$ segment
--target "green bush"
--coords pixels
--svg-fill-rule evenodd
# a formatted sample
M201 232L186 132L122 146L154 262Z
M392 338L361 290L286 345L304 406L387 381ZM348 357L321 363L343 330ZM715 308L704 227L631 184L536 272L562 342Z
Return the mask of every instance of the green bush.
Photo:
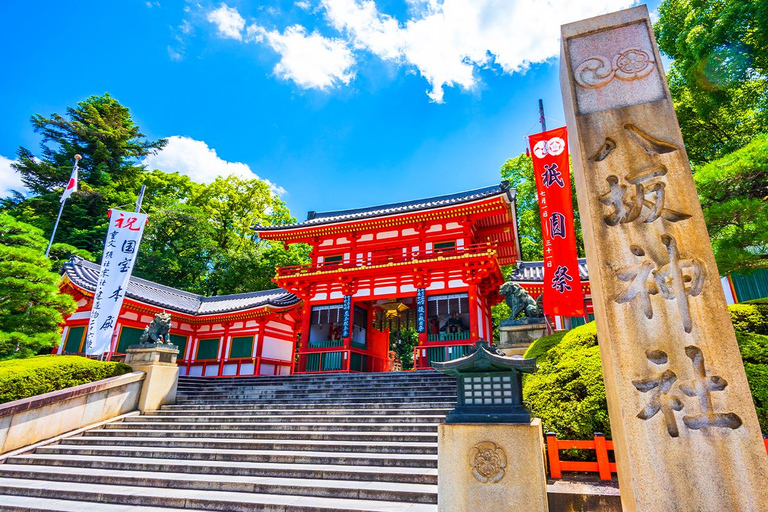
M766 306L745 303L730 305L729 308L733 325L736 331L757 333L760 334L768 334L768 312Z
M533 416L541 418L545 431L553 431L562 439L591 439L594 432L603 432L609 437L610 428L595 322L536 340L526 352L526 357L537 356L539 368L536 373L525 377L523 387L524 399L531 404ZM768 335L764 335L768 316L763 310L768 307L768 302L760 303L729 305L736 331L737 340L762 431L768 433Z
M527 349L523 357L526 358L537 358L539 357L561 342L567 331L560 331L553 334L541 337L534 341Z
M69 356L47 355L24 359L12 359L0 362L0 403L8 402L100 380L110 377L121 375L132 371L130 367L122 363L114 362L102 362L78 356Z
M533 416L541 418L545 432L554 432L560 437L566 439L592 439L594 432L602 432L610 437L610 427L595 324L592 322L563 333L560 342L551 348L538 359L539 368L536 373L525 377L523 388L524 399L530 403Z

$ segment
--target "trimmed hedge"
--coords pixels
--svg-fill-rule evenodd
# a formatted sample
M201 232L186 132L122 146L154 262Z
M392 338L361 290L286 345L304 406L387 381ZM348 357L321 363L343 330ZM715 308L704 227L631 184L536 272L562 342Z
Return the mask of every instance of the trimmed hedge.
M523 356L525 358L538 358L552 348L560 343L565 335L568 331L560 331L553 334L541 337L534 341L527 349Z
M12 359L0 362L0 404L42 394L125 374L132 371L130 367L122 363L114 362L102 362L78 356L45 355L24 359Z
M523 387L524 399L530 403L534 416L541 418L545 432L554 432L562 439L592 439L594 432L602 432L610 437L610 427L595 323L592 322L563 333L559 341L538 359L539 370L534 374L525 376ZM557 341L550 338L549 343Z
M550 431L557 433L558 437L568 439L592 439L594 432L602 432L609 436L610 428L595 322L571 330L540 338L533 343L526 352L525 357L538 357L538 373L525 376L523 387L524 399L531 404L533 415L541 418L545 432ZM768 432L768 334L768 298L729 306L739 347L762 432Z

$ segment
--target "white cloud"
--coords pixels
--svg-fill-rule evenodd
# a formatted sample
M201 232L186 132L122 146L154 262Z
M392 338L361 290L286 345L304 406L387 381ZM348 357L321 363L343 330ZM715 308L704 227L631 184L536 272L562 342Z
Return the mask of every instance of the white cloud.
M238 40L242 40L242 33L245 26L245 20L239 13L236 8L229 8L226 4L222 3L220 7L208 13L207 20L217 26L218 32L221 37L230 38Z
M306 11L311 11L312 7L310 2L306 0L299 0L294 2L294 5L299 8Z
M27 191L23 184L20 174L10 166L14 161L0 155L0 198L9 197L12 193L12 191L18 191L25 194Z
M410 0L409 7L413 17L402 24L390 16L379 12L373 0L322 0L328 22L336 29L346 34L357 48L364 48L383 59L406 63L415 66L432 87L428 94L434 102L443 102L443 87L457 85L466 89L474 87L478 80L475 70L495 65L508 74L524 71L532 63L543 62L559 54L559 25L630 6L634 0L594 0L590 2L575 2L571 0L552 0L545 2L538 0L446 0L440 4L433 0Z
M189 137L175 135L168 138L168 144L161 150L155 154L147 156L142 162L148 169L157 169L167 172L177 172L190 177L193 181L207 184L213 182L217 177L233 175L247 179L261 179L267 183L275 195L282 195L287 192L284 188L261 178L253 172L247 164L239 162L230 162L223 159L218 156L215 149L209 147L205 142L196 140Z
M308 34L302 25L289 26L282 34L278 31L269 31L253 24L248 30L249 37L256 42L264 42L280 55L281 59L274 67L275 76L287 80L291 80L304 89L314 88L324 90L342 84L349 84L354 77L353 67L356 61L344 40L327 38L316 32Z
M208 14L208 19L217 24L220 35L240 40L266 43L281 55L281 60L274 70L278 77L292 80L302 87L326 89L341 84L348 84L355 78L353 67L365 52L415 70L426 79L430 87L427 93L433 102L443 103L445 87L457 86L467 90L475 87L480 79L479 70L493 68L507 74L523 72L532 64L545 62L559 55L560 25L631 6L639 0L592 0L588 2L567 0L407 0L407 14L402 21L380 11L375 0L320 0L320 7L325 13L324 23L341 35L341 39L322 36L316 27L312 32L300 25L293 25L282 31L269 31L255 24L244 30L245 22L237 10L224 5ZM306 9L309 0L296 0L294 5Z

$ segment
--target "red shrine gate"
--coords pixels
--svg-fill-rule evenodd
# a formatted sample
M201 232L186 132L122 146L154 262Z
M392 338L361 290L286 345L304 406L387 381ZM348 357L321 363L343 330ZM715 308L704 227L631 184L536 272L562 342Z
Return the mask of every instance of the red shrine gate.
M389 370L389 334L391 329L409 326L419 330L419 342L414 363L417 369L432 367L432 361L443 361L466 355L477 339L492 339L491 306L501 300L497 290L504 280L500 265L515 263L520 253L516 229L514 191L504 182L498 185L461 193L419 200L337 212L309 213L307 221L287 226L262 226L255 228L262 239L309 244L311 248L311 264L277 268L276 284L304 301L304 309L299 335L297 372L373 372Z

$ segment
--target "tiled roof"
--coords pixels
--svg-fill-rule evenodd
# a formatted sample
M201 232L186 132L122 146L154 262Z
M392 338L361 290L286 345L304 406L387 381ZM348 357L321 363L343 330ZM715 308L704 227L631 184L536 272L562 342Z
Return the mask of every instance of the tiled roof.
M297 223L288 225L258 226L252 227L258 231L269 231L309 227L326 224L371 218L401 213L406 213L461 204L499 195L506 194L513 200L515 192L505 180L499 184L478 189L441 196L355 209L326 212L309 212L307 220Z
M288 307L300 302L295 295L279 288L271 290L207 297L176 289L136 277L131 277L126 293L127 297L149 304L192 315L207 315L231 312L267 306L278 307ZM100 270L100 266L74 256L64 267L64 272L74 284L91 292L95 292Z
M534 262L518 262L516 270L510 275L509 279L514 282L543 282L544 276L544 265L542 261L538 261ZM582 282L588 282L589 278L586 259L582 258L578 260L580 278Z

